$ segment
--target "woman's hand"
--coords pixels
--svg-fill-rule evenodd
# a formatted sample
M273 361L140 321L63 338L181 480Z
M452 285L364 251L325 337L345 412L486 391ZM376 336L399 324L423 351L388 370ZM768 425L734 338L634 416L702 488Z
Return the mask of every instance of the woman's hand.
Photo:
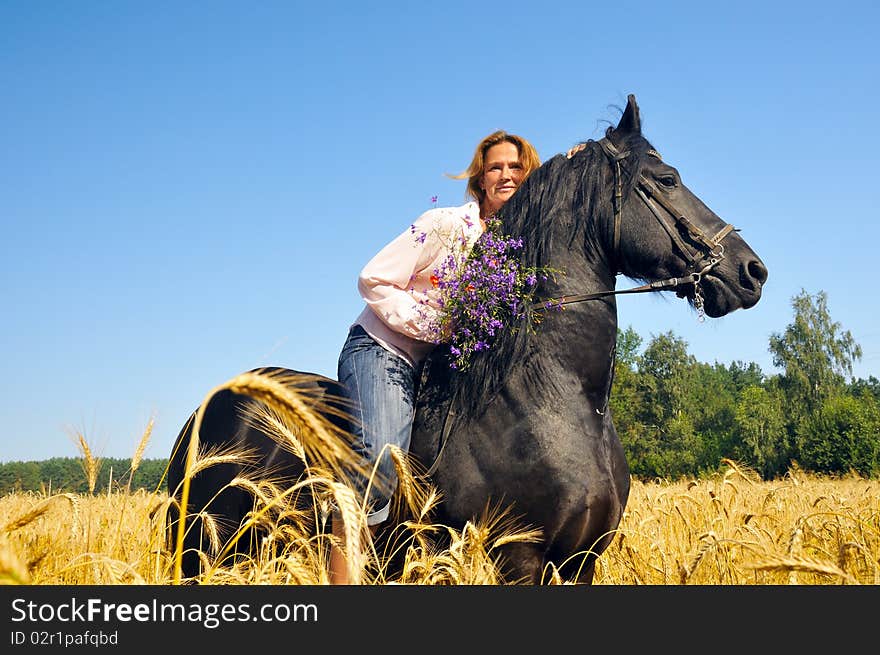
M579 143L568 150L566 154L566 158L570 159L578 152L582 151L586 147L586 143Z

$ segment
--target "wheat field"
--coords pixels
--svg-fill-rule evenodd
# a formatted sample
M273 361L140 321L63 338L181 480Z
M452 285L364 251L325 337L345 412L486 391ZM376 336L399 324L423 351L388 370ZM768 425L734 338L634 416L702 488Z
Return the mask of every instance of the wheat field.
M708 480L671 482L633 482L630 501L613 543L598 560L594 585L867 585L880 583L880 482L856 477L828 479L791 471L785 479L765 482L731 463L726 472ZM60 585L123 584L173 584L174 557L164 542L164 510L169 502L165 494L117 489L94 495L15 493L0 498L0 581L6 584ZM401 541L408 550L404 574L395 579L382 570L376 553L369 552L358 576L363 584L498 584L494 549L503 542L529 535L496 518L469 525L459 533L427 522L406 524ZM199 581L203 584L327 584L325 546L332 537L328 533L309 538L279 524L266 541L275 546L229 568L217 567ZM439 530L450 532L451 540L444 550L432 549L427 536ZM548 570L546 584L568 584Z
M328 425L307 412L296 381L252 373L235 377L206 396L228 387L260 399L264 408L255 419L277 431L275 438L310 462L310 475L299 484L312 486L315 505L310 513L288 505L292 490L270 479L235 478L230 484L251 490L256 503L249 519L265 531L259 549L249 557L224 558L228 546L216 538L213 517L206 516L201 576L195 581L180 578L181 537L166 539L166 510L174 502L163 489L130 491L130 483L153 431L150 421L132 457L128 481L102 491L95 488L100 462L81 434L77 442L89 493L11 493L0 498L0 583L30 585L168 585L194 582L204 585L328 585L328 552L335 539L326 525L331 503L345 519L350 579L362 585L499 585L498 548L509 542L534 540L535 530L516 524L500 507L458 530L432 522L432 511L442 499L400 452L392 451L399 478L397 500L408 518L396 526L390 552L377 547L366 528L365 512L352 491L339 481L347 451ZM781 480L764 480L744 466L725 459L721 471L708 479L633 481L629 501L613 541L596 563L594 585L880 585L880 481L852 475L838 478L819 477L794 468ZM245 453L204 451L188 448L186 470L191 473L216 463L249 456ZM572 584L551 567L544 571L542 585ZM184 505L188 489L185 475L181 500ZM301 390L315 387L306 380ZM388 565L392 553L398 566Z

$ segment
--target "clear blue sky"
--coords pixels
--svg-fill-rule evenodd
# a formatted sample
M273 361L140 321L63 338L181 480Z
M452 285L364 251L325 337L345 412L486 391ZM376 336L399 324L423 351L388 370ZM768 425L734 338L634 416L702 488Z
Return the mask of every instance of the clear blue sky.
M70 435L81 430L98 456L130 457L151 416L156 424L146 457L166 457L183 422L211 388L253 366L280 365L334 376L339 347L361 304L354 281L365 261L439 197L439 204L461 204L465 185L443 175L464 169L479 138L499 127L530 138L544 160L587 138L598 138L630 92L638 97L645 134L711 208L740 229L770 269L764 297L756 307L703 323L675 296L626 295L619 300L620 326L631 326L645 339L672 330L700 362L754 362L773 374L768 338L792 322L791 299L801 291L827 293L831 315L864 349L855 377L880 376L880 333L876 321L877 218L878 10L876 2L631 2L627 3L333 2L39 2L8 0L0 5L0 254L3 318L0 322L0 462L79 455Z

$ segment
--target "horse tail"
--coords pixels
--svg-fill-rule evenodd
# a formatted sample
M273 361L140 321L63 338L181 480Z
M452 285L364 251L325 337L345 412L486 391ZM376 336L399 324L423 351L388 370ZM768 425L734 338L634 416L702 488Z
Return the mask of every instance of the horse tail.
M177 439L169 466L168 489L173 501L167 511L168 539L173 562L173 582L178 585L185 570L188 577L198 570L201 550L199 541L218 515L226 526L236 530L232 540L237 542L244 532L237 529L246 516L253 522L254 496L243 482L260 474L281 481L291 490L302 472L319 475L326 470L332 477L350 476L352 471L364 472L351 447L350 420L347 404L337 382L319 375L278 368L262 368L243 373L212 389L189 419Z

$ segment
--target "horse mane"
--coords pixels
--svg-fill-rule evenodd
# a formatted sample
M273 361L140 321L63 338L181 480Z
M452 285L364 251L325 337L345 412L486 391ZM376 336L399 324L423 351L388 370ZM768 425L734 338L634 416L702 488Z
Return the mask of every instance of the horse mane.
M602 247L612 241L615 174L598 142L589 139L587 147L569 159L561 153L545 162L527 178L498 214L504 235L522 237L524 247L519 251L521 264L525 266L562 268L558 262L549 261L555 239L568 236L568 248L579 246L598 256L609 248ZM515 367L522 365L532 334L533 310L529 309L516 329L503 329L488 350L476 354L465 372L451 372L449 382L454 406L459 417L472 416L494 396ZM635 185L651 145L638 131L614 139L618 149L628 154L621 162L622 194L624 203ZM533 300L545 299L561 293L555 281L551 279L538 282ZM578 280L571 280L569 286L578 285ZM606 135L613 134L610 127ZM567 294L576 290L569 288Z

